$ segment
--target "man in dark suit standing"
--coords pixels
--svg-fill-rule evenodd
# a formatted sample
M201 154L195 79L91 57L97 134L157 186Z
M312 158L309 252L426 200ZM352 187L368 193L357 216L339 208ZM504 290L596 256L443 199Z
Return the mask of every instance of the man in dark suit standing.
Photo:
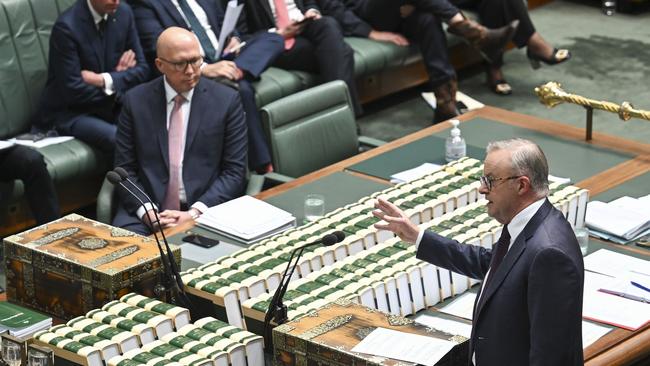
M488 29L472 20L465 18L459 9L446 0L318 0L324 14L334 17L341 25L345 36L363 37L379 41L390 42L400 46L408 46L411 40L418 44L429 78L429 84L436 97L435 123L449 119L459 114L456 105L457 82L454 68L451 64L448 55L447 41L441 22L449 24L448 31L462 37L478 49L488 61L502 53L505 46L516 30L516 22L496 30Z
M174 26L193 31L198 38L206 64L201 69L203 76L220 79L226 83L234 82L239 89L248 127L248 155L251 168L261 173L272 171L270 152L262 128L259 114L255 99L255 92L251 84L283 51L283 37L276 33L260 32L254 35L242 34L234 34L223 48L224 52L220 55L214 54L219 47L218 38L223 24L224 12L218 0L131 0L139 33L147 60L154 74L158 74L154 64L156 53L156 40L165 28ZM230 51L238 47L242 41L246 42L245 47L234 53Z
M164 75L131 90L126 96L118 124L115 165L125 169L133 179L151 198L155 206L142 206L131 196L123 192L113 224L143 234L151 233L154 210L160 211L161 228L173 226L197 217L209 207L225 202L242 194L244 187L247 143L245 119L238 92L231 88L202 77L200 69L203 62L198 41L194 34L182 28L170 27L160 35L157 45L156 67Z
M132 11L126 4L120 4L120 0L78 0L73 6L60 15L53 27L50 39L48 79L42 96L40 114L35 123L36 129L48 129L54 126L61 134L74 136L108 153L113 153L116 127L114 123L119 107L119 101L123 93L132 87L146 80L149 71L138 38Z
M355 83L353 50L343 41L343 34L335 19L327 16L322 16L315 0L244 0L245 22L240 23L240 31L244 33L274 30L285 37L285 52L279 56L274 65L281 68L291 70L300 70L319 74L323 82L342 80L347 84L352 100L355 115L360 116L362 112Z
M378 201L374 215L387 222L375 224L377 228L391 230L404 240L416 244L418 258L472 278L483 280L474 308L473 324L470 345L471 358L476 366L503 365L583 365L581 321L584 274L583 262L577 241L571 227L562 214L546 198L548 191L548 165L542 150L530 140L512 139L488 144L480 192L486 196L488 214L504 225L500 239L491 250L481 247L464 244L418 228L395 206L384 200Z

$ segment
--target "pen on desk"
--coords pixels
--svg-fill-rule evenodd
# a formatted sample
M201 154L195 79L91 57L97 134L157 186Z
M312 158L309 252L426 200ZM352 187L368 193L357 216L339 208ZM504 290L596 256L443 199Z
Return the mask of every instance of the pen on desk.
M633 295L615 291L604 289L599 289L598 291L609 294L622 297L627 299L641 302L646 303L650 303L650 299L647 299L643 297Z
M636 287L640 289L645 290L645 291L650 292L650 288L644 286L639 283L635 282L636 281L631 281L631 284Z

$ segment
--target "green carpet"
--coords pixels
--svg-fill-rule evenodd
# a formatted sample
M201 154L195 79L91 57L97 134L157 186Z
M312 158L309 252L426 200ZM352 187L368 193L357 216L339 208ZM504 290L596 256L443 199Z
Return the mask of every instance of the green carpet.
M616 102L628 101L638 108L650 110L650 25L650 13L631 15L618 13L611 17L604 16L594 2L583 4L564 1L557 1L531 11L531 16L536 27L542 36L555 46L570 48L573 58L561 65L543 67L535 71L531 68L525 55L525 49L507 51L505 58L504 74L514 89L513 95L504 97L493 94L485 85L485 76L480 68L459 71L460 90L486 104L522 113L549 119L584 128L585 113L583 108L575 105L560 105L550 110L539 102L533 91L534 87L551 80L561 82L565 91L600 100ZM367 105L367 114L358 121L365 135L387 140L392 140L431 125L432 111L419 94L427 89L418 87ZM643 142L650 142L650 122L636 119L623 123L616 115L599 111L594 111L594 131L601 132Z

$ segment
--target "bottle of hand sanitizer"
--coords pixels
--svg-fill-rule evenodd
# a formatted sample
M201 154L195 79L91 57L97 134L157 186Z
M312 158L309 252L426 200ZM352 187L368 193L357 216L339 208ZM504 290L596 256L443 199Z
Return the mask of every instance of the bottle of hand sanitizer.
M460 121L456 119L450 120L453 127L451 131L451 135L446 139L446 145L445 143L446 151L446 161L449 162L459 159L466 156L466 144L464 139L461 135L460 129L458 127Z

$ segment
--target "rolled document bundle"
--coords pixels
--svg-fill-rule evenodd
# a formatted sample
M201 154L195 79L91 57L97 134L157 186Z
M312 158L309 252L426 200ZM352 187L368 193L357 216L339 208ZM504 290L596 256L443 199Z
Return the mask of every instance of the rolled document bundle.
M173 331L173 324L172 319L164 315L150 311L115 300L105 304L101 309L117 316L121 316L139 323L146 324L154 328L156 336L159 338Z
M170 304L151 298L134 293L130 293L121 297L120 301L139 308L165 315L173 320L175 329L179 329L187 324L191 322L189 310L175 305Z
M67 325L71 328L97 336L101 338L116 342L120 348L120 353L124 353L140 346L138 336L128 331L111 326L83 316L68 321Z

